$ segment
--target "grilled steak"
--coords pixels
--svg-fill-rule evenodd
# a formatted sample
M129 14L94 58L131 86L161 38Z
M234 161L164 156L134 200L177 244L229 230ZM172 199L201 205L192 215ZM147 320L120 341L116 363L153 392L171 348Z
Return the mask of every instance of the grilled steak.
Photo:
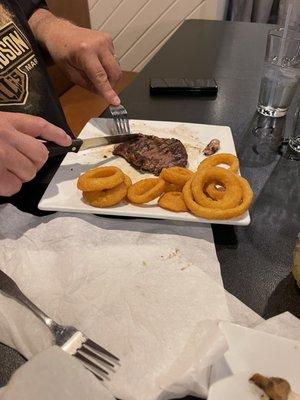
M149 172L155 175L159 175L162 169L165 168L176 166L186 167L188 158L186 150L182 143L178 140L173 138L172 139L162 138L150 135L145 135L141 134L138 138L117 145L112 153L115 155L121 156L126 159L126 161L139 170Z

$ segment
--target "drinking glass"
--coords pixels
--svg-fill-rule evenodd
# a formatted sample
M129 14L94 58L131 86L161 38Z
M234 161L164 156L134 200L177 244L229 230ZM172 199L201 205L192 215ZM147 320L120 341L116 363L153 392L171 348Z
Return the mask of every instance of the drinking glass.
M300 77L300 32L293 30L288 31L283 39L283 28L274 30L271 30L268 35L266 52L263 72L257 109L262 114L266 116L279 117L286 115L289 106L295 93Z
M299 106L295 114L294 123L292 134L290 138L289 139L290 157L291 158L295 159L300 160L300 106Z

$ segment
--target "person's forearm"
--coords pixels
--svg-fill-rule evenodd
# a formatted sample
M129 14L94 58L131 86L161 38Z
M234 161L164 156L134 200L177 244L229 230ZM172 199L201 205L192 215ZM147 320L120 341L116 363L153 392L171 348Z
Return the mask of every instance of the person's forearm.
M29 20L29 25L37 41L42 45L47 48L47 44L48 40L54 39L57 33L61 34L67 24L68 26L73 25L69 21L59 18L54 15L49 11L45 9L40 8L33 13Z

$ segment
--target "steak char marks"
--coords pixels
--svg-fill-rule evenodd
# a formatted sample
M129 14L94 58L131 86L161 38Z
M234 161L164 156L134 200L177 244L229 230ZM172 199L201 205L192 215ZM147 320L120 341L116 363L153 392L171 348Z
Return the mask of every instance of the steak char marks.
M187 166L188 156L185 148L181 142L177 139L160 138L155 136L139 134L138 138L116 145L113 154L123 157L128 162L138 170L152 173L155 175L159 175L162 169L176 166L185 167Z

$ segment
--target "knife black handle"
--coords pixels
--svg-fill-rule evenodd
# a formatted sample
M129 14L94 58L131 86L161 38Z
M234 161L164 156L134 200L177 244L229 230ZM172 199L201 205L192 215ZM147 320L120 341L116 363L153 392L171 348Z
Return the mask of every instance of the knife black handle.
M77 153L80 149L83 143L84 142L80 139L73 139L71 145L66 147L61 146L53 142L44 142L43 144L45 145L49 152L49 157L52 157L64 155L70 152Z

